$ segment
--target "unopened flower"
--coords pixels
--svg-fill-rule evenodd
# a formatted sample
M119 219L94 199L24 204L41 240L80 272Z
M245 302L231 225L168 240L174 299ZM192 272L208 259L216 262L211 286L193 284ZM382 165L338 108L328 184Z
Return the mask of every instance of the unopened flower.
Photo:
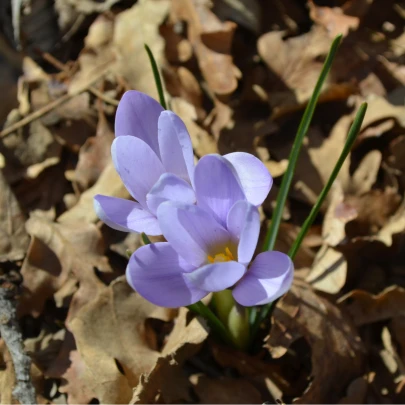
M128 232L144 232L149 235L158 235L162 234L156 215L159 205L166 201L176 201L191 204L196 202L193 151L189 134L183 122L176 114L164 110L159 103L147 95L137 91L127 91L122 98L117 109L115 125L115 139L112 145L112 157L114 165L124 184L136 202L103 195L95 195L94 202L96 213L106 224L115 229ZM264 201L272 184L272 179L267 169L259 159L248 153L236 152L223 156L232 169L242 189L241 198L245 198L254 205L258 206ZM206 176L210 189L215 188L218 180L214 172L212 176L200 171L200 176ZM202 203L209 207L208 200Z
M287 291L291 284L293 275L293 263L287 255L274 251L261 253L251 262L258 240L260 228L260 221L257 208L248 201L233 166L225 159L216 155L208 155L201 159L195 170L194 183L197 200L197 205L174 202L166 202L160 205L157 212L160 227L167 241L141 247L131 256L127 269L127 279L131 286L140 294L154 304L166 307L176 307L189 305L198 301L209 293L232 288L235 300L244 306L261 305L274 300Z

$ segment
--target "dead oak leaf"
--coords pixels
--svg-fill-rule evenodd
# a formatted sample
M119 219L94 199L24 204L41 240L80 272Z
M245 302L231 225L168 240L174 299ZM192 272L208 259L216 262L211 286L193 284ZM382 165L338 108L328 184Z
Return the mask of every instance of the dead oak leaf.
M96 398L102 403L128 403L132 395L132 389L138 385L140 375L151 370L159 357L159 353L148 346L145 331L145 321L149 318L156 318L169 321L169 310L155 306L134 292L123 277L116 280L107 287L100 288L95 296L88 302L76 310L73 316L70 316L67 325L74 336L78 353L72 360L71 370L66 373L64 377L67 382L63 389L69 396L69 403L82 403L84 399Z
M184 362L195 354L199 349L207 337L209 332L204 320L198 318L194 318L188 323L188 318L191 314L187 309L181 308L178 316L175 320L175 324L159 357L151 372L143 374L131 400L130 404L143 403L151 403L155 402L156 398L160 398L166 403L178 403L181 401L191 401L189 394L190 385L187 377L183 372L183 366Z
M311 373L312 379L308 387L301 397L295 400L295 403L323 403L331 401L331 392L338 396L350 381L362 374L364 353L364 349L357 332L348 318L335 306L328 301L315 294L309 285L300 281L296 281L291 289L278 303L273 313L273 325L267 343L270 353L279 357L285 353L293 342L302 336L311 348L312 369Z
M238 83L237 80L240 76L240 72L233 63L233 58L231 54L231 49L234 33L236 28L236 24L230 21L222 22L210 9L210 1L184 0L179 0L172 3L172 15L175 20L185 20L188 24L188 38L193 47L203 76L212 92L221 95L231 94L236 88Z
M343 34L343 36L347 36L350 30L354 30L358 28L360 21L358 17L344 14L344 11L339 7L326 7L318 6L311 0L308 3L310 14L311 19L316 23L324 27L328 33L331 38L335 38L339 34Z
M27 255L21 270L23 278L23 293L20 303L20 311L37 315L41 312L45 301L53 296L57 301L57 305L61 306L64 299L72 294L77 289L76 285L78 281L87 279L94 283L100 283L94 274L94 267L101 271L112 271L104 254L104 247L101 233L95 225L83 223L59 224L33 215L26 223L27 232L32 238Z
M114 138L114 134L109 127L109 126L103 113L100 113L97 127L96 136L88 138L84 144L80 149L79 154L79 159L74 174L74 183L80 192L87 189L95 184L104 169L111 161L111 145Z
M370 294L369 292L361 290L354 290L340 298L338 302L342 308L350 315L356 325L360 326L396 317L405 315L405 289L398 286L390 286L377 295Z
M24 256L29 242L29 238L25 229L25 219L22 213L16 198L2 173L0 172L0 247L0 262L21 260Z
M289 89L294 92L296 100L299 104L309 99L319 75L323 64L320 58L327 54L332 40L325 35L321 27L314 27L311 31L300 36L283 40L284 32L278 31L272 31L264 34L258 39L257 48L260 56L268 67L283 83ZM279 92L285 93L288 102L288 96L286 88L280 88Z

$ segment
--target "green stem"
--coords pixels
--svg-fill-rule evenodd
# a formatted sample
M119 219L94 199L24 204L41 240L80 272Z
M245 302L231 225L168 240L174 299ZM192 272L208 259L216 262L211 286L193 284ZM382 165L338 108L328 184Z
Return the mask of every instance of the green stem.
M233 346L233 341L228 331L223 324L213 312L203 303L200 301L196 303L187 306L187 308L201 316L206 319L211 327L222 339L226 343Z
M159 99L160 103L165 110L167 109L167 105L165 100L163 87L161 78L157 64L152 52L147 44L144 44L145 49L148 55L152 69L159 97Z
M335 166L328 180L320 194L308 217L306 219L297 237L288 254L293 260L305 236L316 217L340 170L350 151L360 131L361 127L367 108L367 103L363 103L357 112L353 123L349 131L347 139L343 149Z
M271 222L267 232L263 248L264 251L273 249L275 244L276 239L281 221L283 211L291 184L300 150L305 136L309 128L323 84L330 70L334 58L343 35L339 35L334 39L313 92L300 123L289 158L289 162L286 172L283 177L277 199L276 205Z

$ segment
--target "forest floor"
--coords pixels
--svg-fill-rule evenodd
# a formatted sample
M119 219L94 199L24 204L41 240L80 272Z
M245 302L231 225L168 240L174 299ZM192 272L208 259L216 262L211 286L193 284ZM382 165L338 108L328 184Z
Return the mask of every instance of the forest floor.
M405 1L349 0L140 0L136 1L103 0L26 0L19 22L13 26L10 9L0 10L1 27L0 50L1 131L0 136L0 299L15 301L26 353L32 358L31 375L39 403L277 403L405 403ZM227 347L214 339L205 324L185 309L173 310L156 307L132 291L125 281L126 255L142 245L141 236L112 230L99 221L92 206L95 193L130 198L112 165L110 152L116 107L125 90L136 89L158 98L144 43L150 46L162 71L170 108L184 120L190 134L197 159L208 153L251 152L262 160L274 178L274 185L261 210L263 236L268 226L296 131L333 39L341 32L344 36L321 96L301 152L275 249L287 252L332 171L359 105L367 100L368 109L361 132L322 209L295 258L296 275L292 289L278 303L270 319L262 325L259 349L250 354ZM5 341L0 339L0 403L17 403L12 393L17 374Z

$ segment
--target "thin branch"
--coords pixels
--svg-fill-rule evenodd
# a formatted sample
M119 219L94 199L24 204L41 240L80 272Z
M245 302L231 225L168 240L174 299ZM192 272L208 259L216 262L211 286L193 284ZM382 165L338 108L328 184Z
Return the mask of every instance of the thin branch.
M15 387L13 391L13 396L22 404L35 404L37 401L34 387L30 376L31 360L24 350L23 338L17 320L17 315L15 295L15 286L10 282L5 281L0 286L0 333L10 353L13 362L16 381Z
M0 133L0 138L6 137L20 128L21 128L33 121L40 118L44 115L68 101L75 96L83 92L88 90L93 84L99 80L109 72L110 68L110 61L107 67L101 70L98 74L94 74L89 81L82 86L71 93L66 94L41 108L28 115L16 123L11 125L4 129Z

